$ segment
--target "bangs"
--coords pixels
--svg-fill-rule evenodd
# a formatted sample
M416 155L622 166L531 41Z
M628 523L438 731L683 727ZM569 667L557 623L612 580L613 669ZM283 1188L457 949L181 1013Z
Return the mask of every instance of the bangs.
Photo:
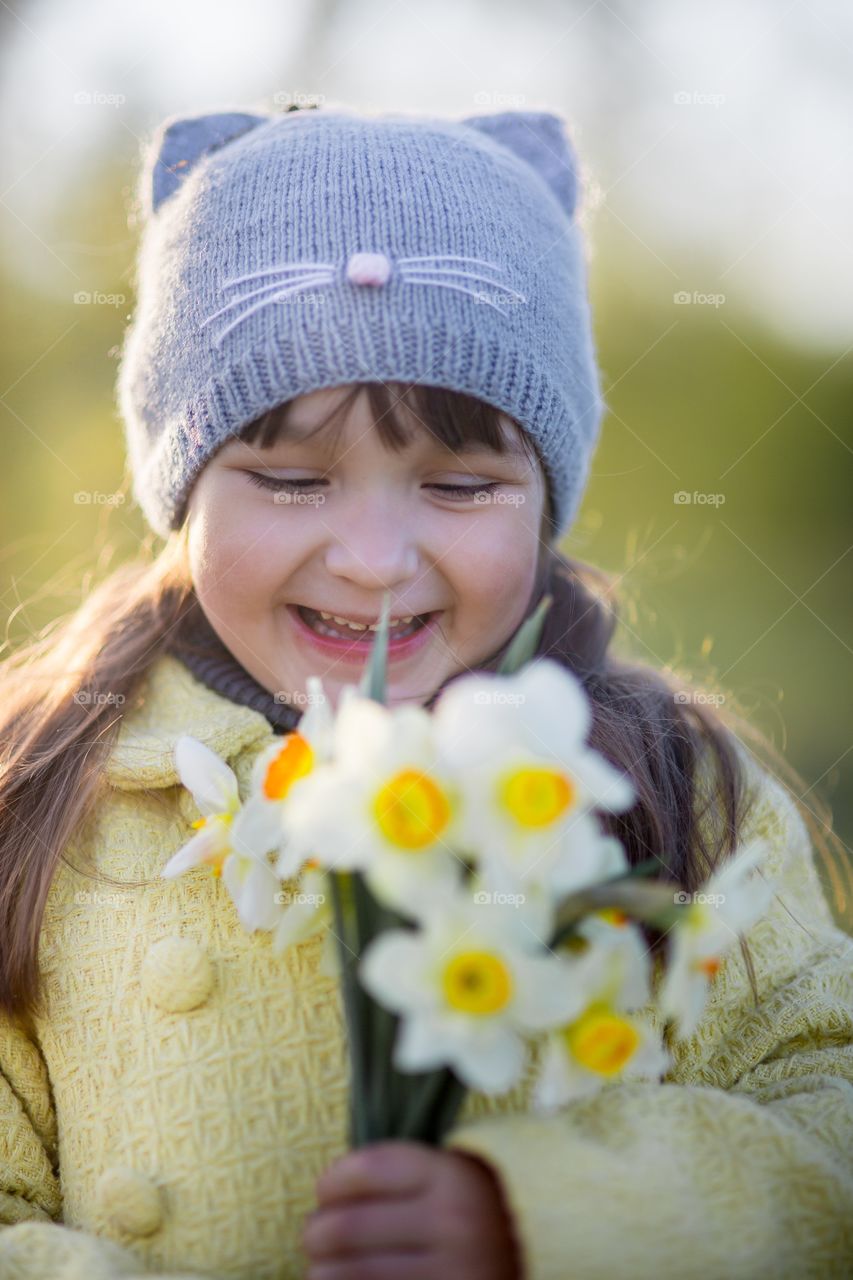
M407 448L421 430L425 430L439 443L457 454L486 449L503 456L515 454L540 467L547 478L538 449L532 437L512 419L505 415L517 428L517 437L501 423L500 411L476 397L459 391L417 383L381 382L356 383L328 415L308 432L293 432L289 419L293 401L284 402L252 421L239 431L239 438L261 448L268 448L282 441L311 439L322 433L329 446L333 448L345 424L346 416L361 391L367 390L371 414L382 444L387 449L399 452ZM545 521L551 525L551 505L549 495L546 499Z

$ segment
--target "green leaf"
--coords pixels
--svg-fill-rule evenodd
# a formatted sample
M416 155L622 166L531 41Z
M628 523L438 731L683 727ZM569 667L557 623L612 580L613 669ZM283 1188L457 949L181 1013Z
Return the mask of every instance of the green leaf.
M390 613L390 591L385 591L379 624L375 637L359 686L359 693L385 706L387 697L386 686L388 636L388 624Z
M524 665L536 652L546 614L553 602L553 596L545 594L533 614L522 623L515 635L498 669L499 675L511 675Z
M590 886L564 898L558 908L554 935L548 944L553 949L573 933L577 923L589 913L609 908L621 910L634 919L666 928L675 923L682 917L684 907L678 901L678 885L673 882L650 883L645 879L632 873Z

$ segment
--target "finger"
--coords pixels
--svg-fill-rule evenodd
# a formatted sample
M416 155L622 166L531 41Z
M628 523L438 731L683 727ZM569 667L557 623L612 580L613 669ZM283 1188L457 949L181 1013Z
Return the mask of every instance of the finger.
M397 1249L414 1251L429 1248L430 1237L421 1202L417 1200L361 1200L319 1210L306 1219L302 1236L303 1246L313 1260Z
M328 1167L317 1180L316 1191L319 1205L329 1204L340 1199L376 1196L411 1196L425 1190L436 1167L437 1156L435 1150L425 1144L411 1142L394 1141L372 1144L347 1153Z
M334 1261L319 1262L311 1266L306 1275L306 1280L403 1280L434 1280L435 1274L434 1262L429 1254L400 1251L394 1253L370 1254Z

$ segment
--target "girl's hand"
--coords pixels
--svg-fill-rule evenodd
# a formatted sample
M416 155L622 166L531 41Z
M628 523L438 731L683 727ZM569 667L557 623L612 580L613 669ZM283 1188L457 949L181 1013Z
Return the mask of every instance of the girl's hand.
M486 1162L466 1153L436 1148L423 1143L397 1140L371 1144L348 1153L331 1164L316 1182L319 1208L307 1217L302 1242L310 1260L308 1280L522 1280L521 1257L497 1176Z

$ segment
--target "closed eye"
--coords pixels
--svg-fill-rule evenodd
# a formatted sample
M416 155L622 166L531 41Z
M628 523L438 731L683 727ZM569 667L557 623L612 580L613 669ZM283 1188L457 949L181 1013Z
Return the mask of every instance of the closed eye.
M311 478L289 479L270 476L250 471L246 473L251 482L262 488L278 492L298 492L329 483L323 478ZM432 484L428 487L453 500L472 498L480 494L489 494L501 487L501 482L489 482L469 485L457 484Z

